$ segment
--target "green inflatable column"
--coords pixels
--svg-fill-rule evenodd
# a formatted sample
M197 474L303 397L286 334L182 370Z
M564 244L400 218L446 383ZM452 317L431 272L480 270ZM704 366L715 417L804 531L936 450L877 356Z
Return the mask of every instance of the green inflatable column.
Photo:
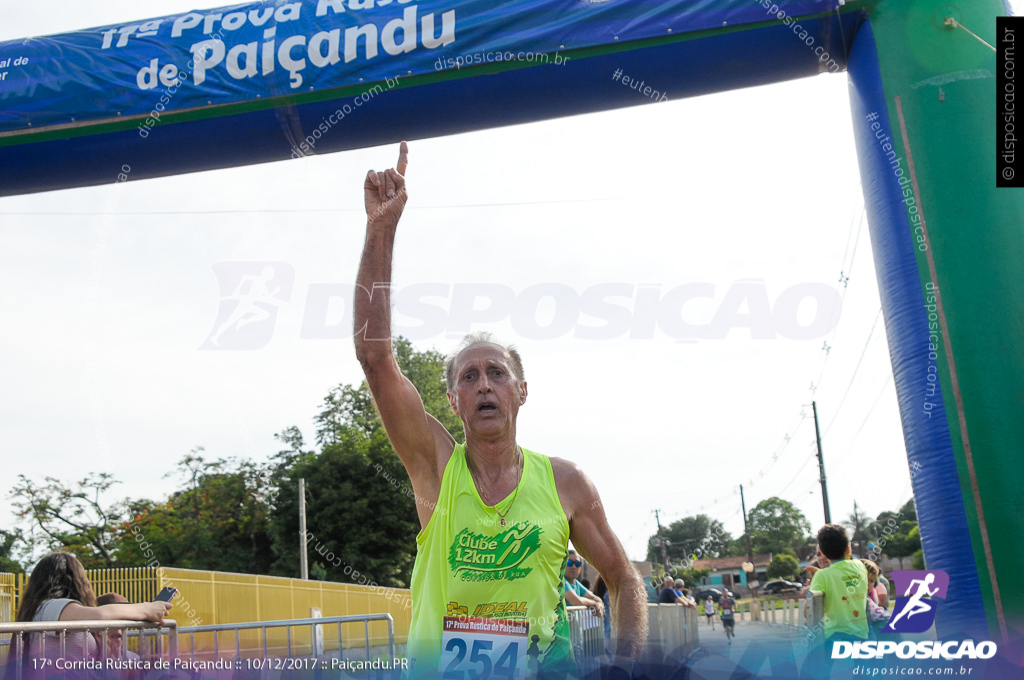
M1021 568L1024 564L1024 261L1024 189L996 188L996 53L980 40L996 45L996 16L1005 12L1002 0L970 0L954 4L935 0L882 0L847 3L845 10L866 10L877 47L878 63L893 144L909 183L904 204L928 326L925 338L893 337L900 322L885 311L902 415L912 469L919 446L914 422L931 420L931 435L940 430L955 463L957 481L969 532L971 545L929 544L929 529L940 534L942 513L920 516L926 566L936 570L965 557L973 561L992 638L1023 631L1024 603ZM906 370L899 345L911 345L918 354L929 343L930 368ZM913 480L919 506L929 483L926 469Z

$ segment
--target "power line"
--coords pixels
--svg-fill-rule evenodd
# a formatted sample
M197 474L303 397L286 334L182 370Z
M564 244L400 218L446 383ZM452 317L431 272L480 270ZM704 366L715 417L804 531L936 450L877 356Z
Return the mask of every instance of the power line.
M890 374L886 379L858 429L848 441L848 447L846 451L843 455L837 458L837 463L836 470L840 469L845 462L849 459L848 454L852 451L854 443L861 433L871 417L881 398L887 390L889 384L894 377Z
M866 206L862 204L859 219L852 220L848 234L846 247L843 255L839 281L842 285L843 289L839 305L833 309L833 319L836 314L841 314L841 310L845 304L845 300L848 290L848 284L852 274L858 246L866 212ZM821 385L828 363L831 348L835 343L839 328L839 318L836 322L830 335L823 344L822 350L824 353L817 376L811 384L812 395ZM851 242L849 235L853 230L855 223L857 227L856 234ZM846 262L847 253L850 253L850 262Z
M838 417L839 412L851 389L855 379L865 355L882 312L880 307L868 335L861 353L848 385L838 405L835 409L834 414L822 437L825 438Z
M810 455L804 462L790 481L778 492L777 496L781 496L792 484L800 475L806 467L808 463L816 458L816 452Z
M841 260L842 264L839 281L843 287L840 303L837 308L841 310L845 302L850 276L853 270L861 234L866 215L866 205L862 204L859 217L851 220L843 255ZM831 347L838 333L838 320L830 336L824 343L822 349L823 354L820 365L816 372L817 377L811 384L812 396L820 386L823 379L830 355ZM781 496L799 477L810 461L816 458L816 453L810 455L804 462L796 473L775 496ZM840 407L848 394L866 352L867 346L867 341L846 391L840 402ZM881 312L880 308L868 337L869 343ZM805 413L802 408L801 415L805 417ZM835 421L835 415L829 425ZM849 254L849 262L846 261Z
M872 415L880 400L886 391L892 376L890 375L883 384L881 389L872 404L858 429L849 440L847 449L843 454L835 458L836 463L832 473L834 476L838 470L842 469L845 463L854 458L849 455L852 452L854 443L861 433ZM817 482L815 482L810 485L805 487L801 490L799 496L805 492L813 489Z

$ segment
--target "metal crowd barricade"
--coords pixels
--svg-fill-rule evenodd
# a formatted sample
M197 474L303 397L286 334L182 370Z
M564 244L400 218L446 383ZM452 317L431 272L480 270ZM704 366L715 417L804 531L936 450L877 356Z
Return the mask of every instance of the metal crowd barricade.
M677 604L648 604L649 646L649 658L660 663L681 662L694 650L699 642L699 625L697 609Z
M343 645L342 624L363 623L365 650L368 661L371 655L370 621L386 621L388 630L387 642L390 659L395 659L395 631L393 618L387 612L378 614L341 616L330 617L209 625L179 628L178 633L189 638L189 659L195 662L197 654L196 637L212 633L213 641L212 650L205 652L199 651L198 655L219 659L222 655L220 639L222 633L233 633L234 644L227 649L233 653L235 658L241 658L246 654L264 659L282 657L276 653L279 649L276 643L269 643L268 630L284 628L285 636L284 657L289 658L295 656L296 648L309 649L305 656L317 656L317 641L323 639L319 631L326 626L337 626L338 654L342 653ZM309 629L309 644L301 644L293 637L293 629ZM242 642L241 631L260 631L254 645Z
M589 607L581 606L568 606L567 610L570 633L570 638L580 677L598 668L605 651L603 619L595 615Z
M108 653L107 630L120 630L126 639L129 630L139 637L139 657L146 661L165 658L176 658L178 653L177 625L173 619L165 619L162 624L127 620L30 622L0 623L0 644L8 647L4 666L13 665L13 674L6 676L21 680L28 669L51 669L55 671L80 670L87 674L91 668L84 666L85 662L90 661L88 638L92 633L100 633L97 645L102 658L106 658ZM166 655L163 641L165 632L167 636ZM53 637L57 637L55 651L53 648Z
M812 631L823 628L824 608L824 597L823 593L814 593L812 598L806 598L806 610L802 604L801 611L805 626Z

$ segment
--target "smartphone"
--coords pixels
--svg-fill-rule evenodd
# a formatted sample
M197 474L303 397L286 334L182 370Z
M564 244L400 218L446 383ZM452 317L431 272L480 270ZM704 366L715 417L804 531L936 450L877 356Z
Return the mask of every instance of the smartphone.
M156 601L170 602L172 598L176 595L178 591L176 588L168 587L164 587L156 597L155 600Z

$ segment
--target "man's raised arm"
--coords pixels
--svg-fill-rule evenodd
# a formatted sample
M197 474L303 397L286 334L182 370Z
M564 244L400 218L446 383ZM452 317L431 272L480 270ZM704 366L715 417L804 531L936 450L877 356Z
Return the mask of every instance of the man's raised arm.
M355 349L390 440L409 473L415 493L426 502L416 504L423 526L431 515L429 509L437 499L443 466L438 463L444 453L451 454L455 441L438 421L426 413L416 388L401 372L392 353L390 294L393 249L397 227L407 199L405 176L408 160L408 145L402 141L397 167L381 172L370 170L364 183L364 202L367 214L366 237L357 277L357 286L353 308Z

